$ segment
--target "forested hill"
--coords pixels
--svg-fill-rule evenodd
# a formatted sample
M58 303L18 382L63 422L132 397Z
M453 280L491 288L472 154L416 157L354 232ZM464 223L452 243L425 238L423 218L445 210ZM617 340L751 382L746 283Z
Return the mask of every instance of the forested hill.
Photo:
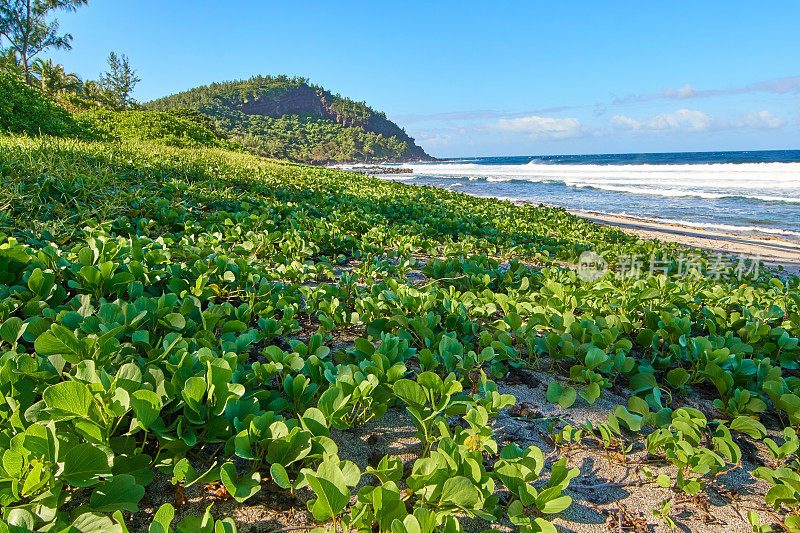
M190 109L199 111L214 119L218 127L228 133L231 139L244 145L263 155L311 163L400 161L426 159L431 159L403 129L364 103L345 98L310 83L307 78L280 76L256 76L244 81L222 82L196 88L149 102L144 107L154 110Z

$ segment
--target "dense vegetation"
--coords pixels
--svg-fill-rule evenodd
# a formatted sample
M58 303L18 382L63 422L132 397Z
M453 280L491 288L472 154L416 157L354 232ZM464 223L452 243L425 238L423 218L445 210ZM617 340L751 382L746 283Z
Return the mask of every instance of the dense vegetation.
M97 110L79 115L83 120L105 134L107 138L122 140L143 140L184 147L225 147L231 149L238 149L235 144L224 139L220 134L208 127L213 128L213 124L206 124L207 117L198 113L182 112L164 112L131 110L121 111Z
M742 468L744 451L759 446L768 456L760 467L745 472L770 486L748 518L756 531L768 531L767 518L789 531L800 531L800 376L800 279L769 274L742 280L733 267L706 277L713 260L701 252L690 252L692 272L681 272L687 251L592 224L558 209L526 206L260 158L213 147L177 148L192 143L89 142L68 138L2 135L0 143L0 381L0 501L3 526L12 531L236 531L234 517L215 517L210 508L193 516L182 494L201 484L243 506L270 491L307 507L309 521L344 531L408 533L459 533L466 516L531 532L554 531L551 519L571 507L574 491L587 489L567 455L576 448L591 448L606 461L629 465L631 453L646 453L640 483L670 488L674 497L710 494L731 469ZM499 386L529 370L543 372L548 400L564 407L595 405L615 387L630 398L610 411L605 421L574 427L558 416L546 420L551 453L521 441L503 444L491 420L520 406ZM347 433L402 407L416 429L416 457L405 464L393 454L367 465L343 460L340 446ZM659 255L665 273L630 278L613 269L599 279L584 281L571 268L590 249L615 266L629 254ZM669 498L653 511L655 518L672 524ZM714 407L700 411L685 402L690 395Z
M233 150L242 149L238 145L226 140L208 117L198 112L186 110L164 112L131 110L117 111L102 109L72 113L61 104L47 97L42 90L27 85L18 78L5 74L0 74L0 129L7 131L32 135L50 135L62 137L72 137L87 140L142 140L175 146L190 147L223 147Z
M0 130L35 135L42 134L60 136L93 137L93 134L77 118L63 107L43 95L41 91L27 85L17 77L8 74L0 73Z
M339 161L355 162L396 161L428 157L401 128L362 102L357 102L332 94L321 87L310 84L306 78L289 78L285 76L257 76L245 81L215 83L147 103L146 108L157 110L194 109L214 118L221 129L229 133L232 139L266 156L316 163Z
M394 136L388 138L380 134L366 131L360 127L345 127L325 119L288 115L276 119L254 115L240 116L238 121L221 122L220 126L232 132L232 139L259 154L271 157L311 163L346 162L375 162L404 160L410 158L411 152L407 142L399 140Z

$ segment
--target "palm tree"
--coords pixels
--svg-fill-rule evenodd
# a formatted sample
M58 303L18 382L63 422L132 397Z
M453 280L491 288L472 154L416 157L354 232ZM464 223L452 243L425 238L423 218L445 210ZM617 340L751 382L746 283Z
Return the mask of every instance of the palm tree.
M53 85L53 77L55 66L51 59L44 60L40 58L34 61L30 66L30 70L33 77L38 83L40 89L46 93L51 94L51 92L47 89Z
M87 101L93 102L98 106L103 106L108 104L108 98L105 90L99 82L90 80L88 80L83 83L81 90L82 97Z
M73 73L66 73L62 64L54 64L51 59L43 60L37 58L31 66L31 71L39 83L41 90L47 94L52 96L79 92L82 87L82 83L79 77Z

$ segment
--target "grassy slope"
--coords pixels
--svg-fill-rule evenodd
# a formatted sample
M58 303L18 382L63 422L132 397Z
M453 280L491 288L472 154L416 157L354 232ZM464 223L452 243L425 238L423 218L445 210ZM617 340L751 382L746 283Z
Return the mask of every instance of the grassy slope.
M27 413L47 388L70 379L90 383L101 406L123 385L96 377L79 361L92 358L96 371L119 376L128 362L144 371L134 387L156 390L162 407L148 439L131 421L138 412L105 412L99 437L77 430L73 419L54 422L64 450L83 441L102 445L116 457L130 457L134 444L154 462L129 468L138 484L145 485L152 466L167 472L185 455L226 460L234 455L229 439L241 429L234 415L251 409L279 411L289 419L313 405L329 383L318 374L322 359L336 376L346 372L333 364L364 362L365 354L351 344L331 354L305 345L362 336L379 343L381 334L395 335L408 346L391 360L412 369L436 363L443 374L454 370L468 387L475 375L466 353L490 347L495 355L483 368L499 375L520 364L549 369L565 377L577 365L572 381L559 381L593 397L590 383L629 386L652 411L677 406L687 389L709 399L732 400L734 390L749 390L767 400L770 429L799 422L789 407L800 400L796 344L778 339L800 336L799 280L740 282L731 272L722 279L673 277L614 278L587 284L552 260L575 263L582 251L592 248L612 262L620 253L680 253L673 246L638 240L617 230L597 226L559 210L484 199L213 149L184 149L145 143L87 143L71 140L0 136L0 324L28 323L19 338L3 335L3 368L26 368L14 382L6 373L0 381L4 393L20 403L0 409L3 449L37 417L44 424L50 415ZM212 366L243 389L231 390L225 415L193 414L183 392L189 379L214 381ZM302 400L294 399L276 382L300 373L317 377L318 392ZM52 345L36 338L67 329L81 344ZM252 366L300 356L300 366L278 372ZM87 499L96 480L88 488L65 494L63 511ZM684 367L694 388L680 389L665 372ZM715 383L721 378L705 365L715 360L731 379L724 391ZM731 419L748 412L746 403L716 413ZM672 396L654 399L649 374ZM598 367L586 359L594 347L606 355ZM115 340L95 341L111 328ZM133 514L135 525L148 518L143 512ZM662 419L644 417L649 425L665 423ZM255 463L239 462L240 473Z

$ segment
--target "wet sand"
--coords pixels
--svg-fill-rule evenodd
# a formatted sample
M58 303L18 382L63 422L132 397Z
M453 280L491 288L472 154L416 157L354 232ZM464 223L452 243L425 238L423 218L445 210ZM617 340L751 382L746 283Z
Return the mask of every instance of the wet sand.
M601 225L618 227L624 231L649 239L656 239L666 242L672 242L691 247L706 249L718 253L723 253L735 256L757 257L767 266L776 268L781 265L789 274L800 274L800 243L776 237L767 237L719 232L675 224L661 223L621 216L601 214L592 212L571 211L576 215Z

